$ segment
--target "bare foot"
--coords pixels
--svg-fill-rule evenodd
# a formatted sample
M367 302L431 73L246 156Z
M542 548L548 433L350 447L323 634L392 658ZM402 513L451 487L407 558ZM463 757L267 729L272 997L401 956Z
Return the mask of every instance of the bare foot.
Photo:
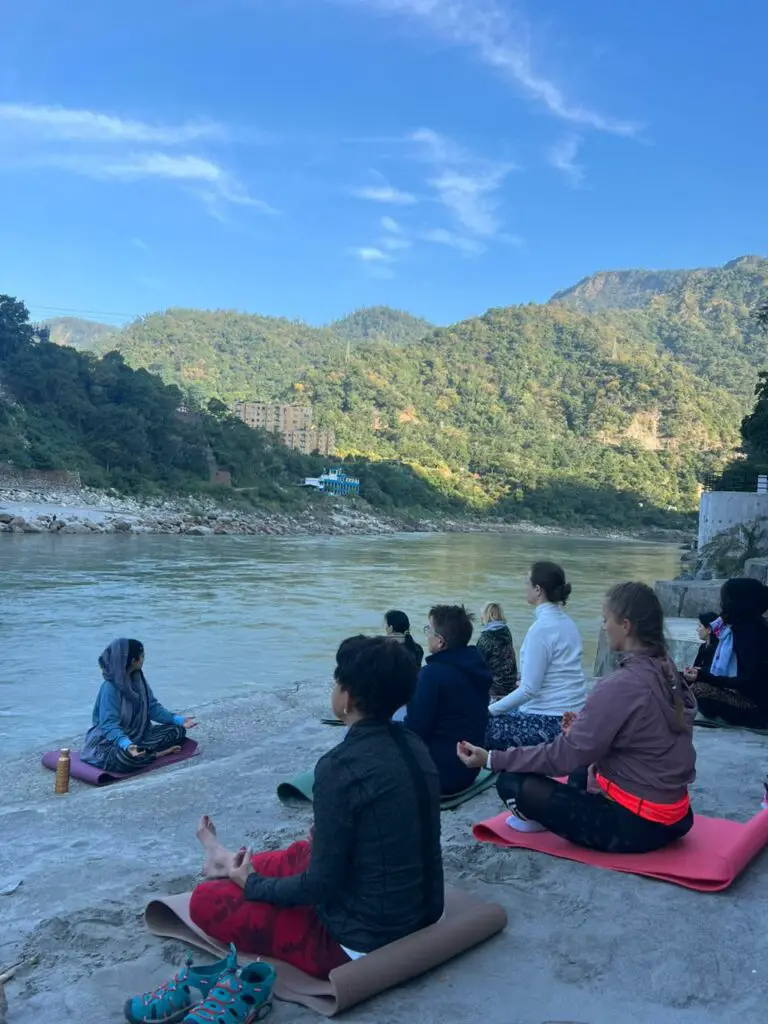
M227 850L218 839L215 827L212 821L206 814L200 820L196 833L198 839L204 847L205 853L205 858L202 870L203 876L209 878L229 878L235 855Z
M157 752L155 756L157 759L172 755L180 752L182 748L177 745L168 748L162 751Z

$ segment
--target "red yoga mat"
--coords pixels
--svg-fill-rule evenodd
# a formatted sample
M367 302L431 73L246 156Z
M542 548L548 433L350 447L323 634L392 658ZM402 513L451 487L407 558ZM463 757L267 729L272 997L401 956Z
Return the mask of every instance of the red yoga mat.
M82 761L76 751L71 751L71 777L90 785L101 786L131 778L189 759L198 753L198 745L196 741L189 739L185 739L180 752L162 758L145 767L130 773L118 773L104 771ZM51 771L55 771L60 752L56 750L45 753L42 758L42 765Z
M693 827L687 836L662 850L644 854L607 854L578 847L550 832L532 833L519 833L506 826L507 812L473 826L473 835L477 840L507 847L522 848L611 870L654 878L697 891L714 892L727 889L749 863L768 843L768 811L762 811L746 823L696 816Z

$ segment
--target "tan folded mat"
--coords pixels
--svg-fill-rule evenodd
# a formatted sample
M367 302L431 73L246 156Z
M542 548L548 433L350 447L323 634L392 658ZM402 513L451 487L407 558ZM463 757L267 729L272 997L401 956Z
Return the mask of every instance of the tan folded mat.
M501 932L507 924L507 914L501 906L484 902L462 891L446 888L445 918L431 926L334 970L327 981L318 980L281 961L272 961L277 971L276 997L285 1001L301 1004L326 1016L333 1016L386 990L429 971ZM227 951L195 926L189 915L190 893L153 899L145 910L145 922L152 934L181 941L219 957ZM240 958L246 962L255 958L245 955Z

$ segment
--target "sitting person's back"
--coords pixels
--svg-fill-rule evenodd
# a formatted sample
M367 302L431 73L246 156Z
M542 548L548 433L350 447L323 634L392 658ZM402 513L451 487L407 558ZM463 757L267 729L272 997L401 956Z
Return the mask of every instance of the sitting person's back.
M342 743L319 760L316 769L314 793L315 807L322 806L331 826L324 838L315 831L314 843L316 856L322 861L325 843L336 846L347 829L354 838L344 873L344 883L327 903L318 903L318 916L345 947L365 953L403 937L438 920L443 912L444 889L440 840L440 791L438 773L422 740L397 723L366 720L351 727Z
M409 617L403 611L392 609L385 614L385 627L387 635L393 642L397 642L403 645L405 650L415 659L418 669L423 663L423 648L415 642L411 634Z
M496 699L506 696L514 690L517 684L518 674L517 664L512 634L505 619L502 607L497 603L487 603L481 617L481 631L476 645L491 670L493 681L490 697Z
M338 649L332 705L335 715L349 728L343 741L317 762L314 784L314 829L310 840L298 841L286 850L263 852L248 858L242 848L237 855L223 848L208 817L202 820L197 834L208 853L204 873L220 878L197 886L190 903L191 918L206 935L226 946L235 942L239 952L277 958L319 978L326 978L333 969L437 922L444 913L444 889L440 834L440 793L436 769L421 739L389 720L396 709L409 701L415 691L417 671L414 659L400 646L384 638L352 637Z
M462 740L480 744L484 739L488 718L488 702L493 679L490 669L477 648L468 646L472 633L472 621L463 606L436 606L431 610L426 630L430 654L420 672L415 695L409 704L404 724L424 741L438 769L442 795L452 795L468 788L478 775L477 771L461 764L455 756L456 744Z

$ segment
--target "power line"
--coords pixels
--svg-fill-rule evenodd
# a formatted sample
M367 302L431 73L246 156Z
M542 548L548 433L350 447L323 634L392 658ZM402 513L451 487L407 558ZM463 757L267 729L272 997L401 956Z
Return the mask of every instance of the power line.
M74 314L129 318L141 316L141 314L134 312L129 313L125 312L95 310L87 310L62 307L52 307L41 305L31 305L30 309L56 313L69 313Z

